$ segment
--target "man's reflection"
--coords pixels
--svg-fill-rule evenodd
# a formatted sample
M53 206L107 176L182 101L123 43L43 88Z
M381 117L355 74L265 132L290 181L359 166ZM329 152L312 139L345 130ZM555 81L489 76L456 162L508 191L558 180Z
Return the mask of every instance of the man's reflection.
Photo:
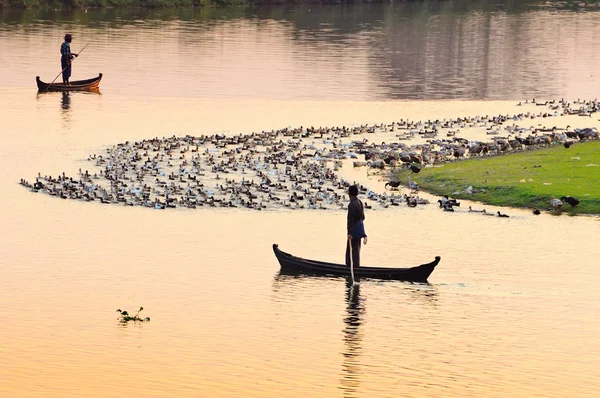
M61 106L63 110L67 111L70 109L71 101L70 92L65 92L67 91L63 92L62 91L62 95Z
M345 327L343 331L345 347L343 354L344 358L342 369L343 373L341 383L341 388L344 392L344 396L353 396L357 393L359 385L360 367L360 363L359 359L362 349L362 334L358 328L362 323L362 316L365 311L364 306L361 302L360 297L360 285L353 285L351 280L347 280L346 285L346 315L344 319Z
M71 123L71 93L69 92L64 91L63 93L62 91L61 106L61 111L63 119L63 123L67 128Z

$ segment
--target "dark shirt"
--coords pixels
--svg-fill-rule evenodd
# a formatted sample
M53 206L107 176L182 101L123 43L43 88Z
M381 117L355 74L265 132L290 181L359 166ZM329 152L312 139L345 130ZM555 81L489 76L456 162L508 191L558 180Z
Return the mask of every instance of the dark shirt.
M67 56L70 58L72 58L71 54L70 45L67 41L66 41L62 43L60 51L62 55L63 56Z
M348 234L351 234L352 229L355 224L360 221L365 219L364 212L364 208L362 203L357 197L353 197L348 205L347 222L347 228Z

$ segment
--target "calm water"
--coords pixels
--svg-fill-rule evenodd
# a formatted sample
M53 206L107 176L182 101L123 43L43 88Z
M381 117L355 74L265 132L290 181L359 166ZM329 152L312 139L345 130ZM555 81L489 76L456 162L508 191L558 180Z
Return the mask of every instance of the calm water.
M365 265L413 266L443 256L428 284L362 281L358 290L349 289L344 279L281 276L270 245L306 257L341 262L345 237L343 211L253 211L217 209L157 211L61 200L30 192L17 184L20 178L32 179L38 174L75 173L87 164L86 157L118 142L179 134L243 133L298 125L335 126L475 115L513 113L516 101L526 98L595 98L600 89L596 73L600 58L598 11L542 7L445 2L440 4L381 5L218 10L49 12L3 12L0 27L0 182L3 196L0 280L6 283L0 294L0 396L5 397L304 397L467 397L595 397L600 390L600 324L597 319L600 277L597 217L553 217L506 208L510 220L441 211L433 206L368 211L369 242L362 255ZM90 44L75 62L73 79L104 73L100 94L36 94L34 76L50 82L59 71L59 46L66 31L74 34L73 51ZM133 310L143 305L151 323L121 326L115 309ZM340 173L381 189L384 181L346 166ZM594 122L575 117L565 121L575 127L587 127Z

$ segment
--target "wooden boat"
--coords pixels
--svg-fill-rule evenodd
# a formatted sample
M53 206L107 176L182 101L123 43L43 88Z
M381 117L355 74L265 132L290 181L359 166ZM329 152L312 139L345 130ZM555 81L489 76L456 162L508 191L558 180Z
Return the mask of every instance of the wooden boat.
M99 89L99 84L102 78L102 72L97 77L90 79L85 80L73 81L68 85L61 82L50 83L46 83L40 80L40 76L36 76L36 80L39 91L43 92L48 91L56 92L57 91L95 91Z
M350 268L345 265L324 262L313 260L309 260L294 256L279 249L278 244L273 244L273 251L280 264L282 270L289 272L295 272L301 274L330 275L351 276ZM426 282L428 278L442 258L437 255L434 261L410 268L362 267L354 268L354 274L357 279L362 277L367 278L410 281L421 282Z

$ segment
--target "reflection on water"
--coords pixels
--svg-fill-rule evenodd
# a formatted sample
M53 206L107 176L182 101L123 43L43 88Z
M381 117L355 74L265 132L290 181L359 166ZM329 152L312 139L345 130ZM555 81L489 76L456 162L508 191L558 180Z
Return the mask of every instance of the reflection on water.
M362 333L359 328L363 322L363 315L365 312L364 302L360 299L360 284L353 285L352 280L346 281L346 315L344 319L345 326L343 332L345 349L343 353L344 358L343 362L341 388L344 392L344 396L350 397L357 396L358 389L360 385L360 377L361 373L360 362L360 356L362 352Z
M402 291L407 293L413 298L427 304L432 306L436 306L437 304L439 292L436 286L432 284L428 283L418 283L406 282L407 286L402 286Z
M40 106L48 106L49 102L56 100L59 101L59 111L62 129L70 129L72 126L74 118L77 118L76 111L73 107L72 102L74 98L82 98L82 96L89 96L102 95L98 89L93 91L85 91L79 92L73 91L51 92L37 92L36 97L37 101L40 102ZM87 103L84 102L83 106L85 107Z
M360 357L363 349L362 344L363 334L359 327L364 323L365 305L360 292L360 284L353 284L351 277L323 277L293 273L281 271L275 275L273 285L273 300L289 308L291 303L305 296L311 298L324 284L332 288L344 279L345 288L344 307L342 314L344 327L342 331L343 342L341 372L342 376L340 388L343 392L343 396L348 397L358 396L360 384L361 368ZM302 292L298 297L298 292Z
M69 129L71 125L73 116L71 107L72 93L67 91L60 92L38 92L36 98L38 101L57 98L60 98L60 102L59 106L61 119L63 128Z
M374 365L371 359L387 352L390 347L396 346L396 356L403 352L409 362L413 355L405 353L412 346L405 340L415 338L425 341L435 337L435 320L429 325L425 318L430 317L437 312L440 293L436 285L429 283L419 283L370 279L353 285L351 277L307 275L281 270L273 276L271 300L275 305L275 313L290 313L293 317L316 316L321 310L327 312L329 318L332 312L340 314L336 319L341 320L341 355L339 388L345 397L358 397L373 388L373 366L378 367L384 364ZM367 311L366 295L373 298L371 311ZM373 346L369 343L382 338L386 341L382 345ZM409 385L415 381L405 380ZM397 362L391 366L401 366ZM343 284L343 292L339 287ZM370 322L366 321L368 314ZM382 306L382 299L386 302ZM407 363L402 366L411 366ZM384 335L379 334L385 330Z
M337 283L341 280L347 280L347 277L339 276L320 276L307 274L286 269L281 269L273 276L273 292L277 294L281 293L290 288L302 287L303 286L309 288L315 284L321 284L325 282L328 284L333 283Z
M69 92L62 92L62 98L61 103L62 115L63 125L68 128L71 123L71 93Z
M70 93L68 92L62 92L62 96L61 107L65 112L62 113L64 114L68 114L68 112L70 109L71 100Z

